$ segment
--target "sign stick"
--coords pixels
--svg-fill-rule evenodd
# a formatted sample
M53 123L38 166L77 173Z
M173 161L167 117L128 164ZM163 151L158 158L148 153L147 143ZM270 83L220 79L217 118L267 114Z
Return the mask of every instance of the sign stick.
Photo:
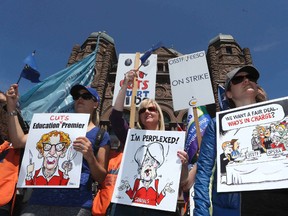
M198 144L198 149L200 149L201 141L202 141L202 137L200 129L199 121L198 116L197 107L193 107L193 112L195 125L196 129L196 133Z
M137 77L134 77L132 93L131 98L130 115L130 128L134 128L135 124L135 119L136 107L135 100L138 87ZM136 52L134 64L134 69L138 70L139 69L140 57L140 53L138 52Z

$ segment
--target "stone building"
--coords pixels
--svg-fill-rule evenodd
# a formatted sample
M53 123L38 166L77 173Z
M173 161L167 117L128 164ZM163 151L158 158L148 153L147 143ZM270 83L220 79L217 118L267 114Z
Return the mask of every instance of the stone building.
M109 116L112 110L112 104L114 85L117 68L117 57L115 47L114 39L105 32L93 32L82 45L75 45L72 50L71 54L68 61L68 66L80 60L85 56L89 54L96 49L97 51L95 73L94 79L92 85L98 92L101 98L101 103L99 106L101 125L109 129ZM252 64L252 61L249 48L242 49L232 36L230 35L219 34L209 42L208 50L206 55L212 83L216 104L208 106L208 111L211 116L215 116L216 109L219 110L217 94L218 83L224 85L225 79L225 74L233 68L241 65ZM167 60L173 58L184 55L173 49L165 47L161 47L154 52L158 56L157 60L156 89L156 93L155 98L163 110L163 113L167 130L175 130L178 122L183 127L185 124L187 116L187 110L183 110L174 112L173 107L168 64ZM128 120L129 116L129 109L126 108L124 112Z
M219 84L224 86L225 82L225 77L226 73L237 67L244 65L252 64L252 59L249 48L241 48L234 38L230 35L220 34L214 38L210 40L207 53L207 61L211 79L216 105L212 106L208 106L209 114L215 112L215 107L217 111L220 111L218 98L217 93ZM213 108L211 112L211 107Z

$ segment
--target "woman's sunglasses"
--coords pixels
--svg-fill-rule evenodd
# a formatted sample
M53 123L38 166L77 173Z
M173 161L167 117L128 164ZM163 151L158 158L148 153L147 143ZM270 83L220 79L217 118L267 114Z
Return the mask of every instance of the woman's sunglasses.
M78 100L80 97L84 100L89 100L94 99L93 96L89 93L84 93L82 94L77 94L72 96L74 101Z
M154 107L149 107L147 108L142 108L137 112L140 114L144 113L144 111L145 113L147 109L149 112L157 112L157 109Z
M249 81L256 83L257 83L257 77L253 76L255 75L248 74L246 75L240 76L236 76L231 79L231 83L234 85L236 85L244 81L246 77Z

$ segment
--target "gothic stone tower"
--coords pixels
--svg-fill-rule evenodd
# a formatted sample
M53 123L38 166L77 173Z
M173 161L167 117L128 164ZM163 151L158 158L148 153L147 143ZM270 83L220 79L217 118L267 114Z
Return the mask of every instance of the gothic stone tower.
M214 95L216 103L216 110L219 111L219 105L217 93L218 89L218 84L224 86L225 82L225 75L234 68L239 67L245 65L252 64L252 59L249 48L243 48L243 50L231 35L220 34L214 38L210 40L208 48L207 57L207 61L210 73ZM211 105L209 112L211 115ZM215 105L214 107L214 113L215 111Z

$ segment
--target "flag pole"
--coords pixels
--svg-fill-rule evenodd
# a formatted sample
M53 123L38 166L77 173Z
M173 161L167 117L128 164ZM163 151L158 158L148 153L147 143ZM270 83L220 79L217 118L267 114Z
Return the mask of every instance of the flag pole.
M134 77L132 93L131 98L130 115L130 128L134 128L135 124L135 120L136 106L135 102L136 94L138 87L137 77L136 76ZM134 69L136 69L138 74L139 67L140 57L140 53L138 52L136 52L134 64Z
M18 84L19 84L20 81L22 76L21 77L22 71L19 77L17 82L15 83Z
M198 149L200 149L202 138L201 132L200 129L199 120L198 116L197 107L193 107L193 112L195 125L196 129L196 133L198 144Z

